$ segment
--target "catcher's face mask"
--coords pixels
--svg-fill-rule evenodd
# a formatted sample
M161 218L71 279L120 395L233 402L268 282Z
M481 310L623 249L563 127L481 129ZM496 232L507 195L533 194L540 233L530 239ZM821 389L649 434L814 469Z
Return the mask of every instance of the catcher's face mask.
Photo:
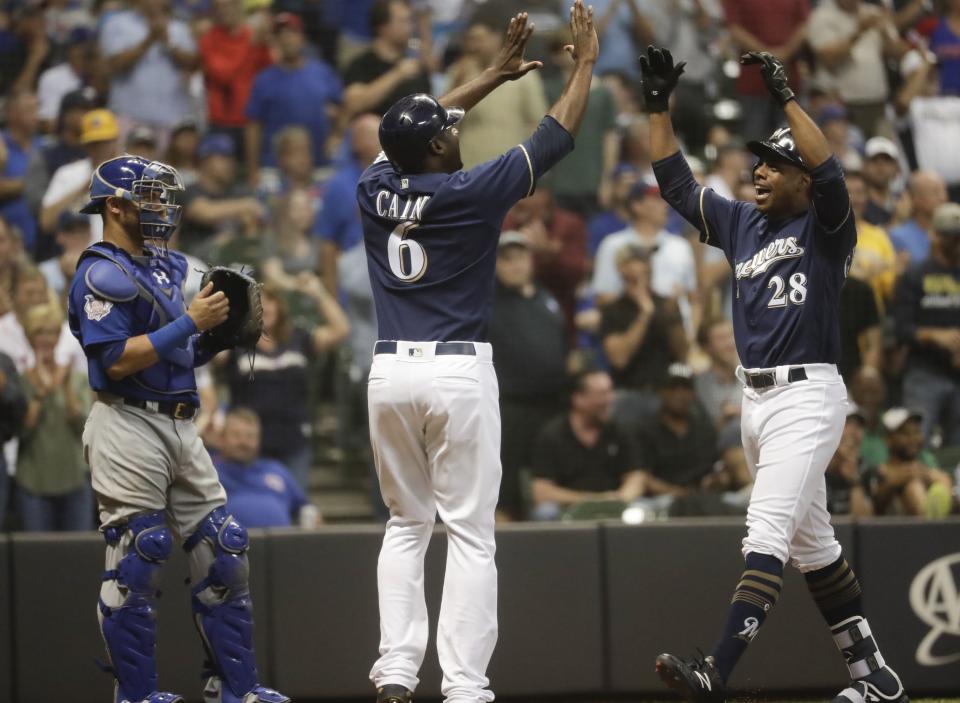
M159 251L166 253L166 243L174 233L178 226L182 215L182 206L180 202L185 189L178 172L172 167L159 162L152 162L146 168L141 179L134 182L131 188L131 199L138 207L141 232L144 239L153 240Z

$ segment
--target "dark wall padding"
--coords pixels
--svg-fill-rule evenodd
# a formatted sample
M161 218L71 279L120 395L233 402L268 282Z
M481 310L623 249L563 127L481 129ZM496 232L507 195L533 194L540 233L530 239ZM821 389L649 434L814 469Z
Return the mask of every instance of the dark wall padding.
M909 692L947 693L960 691L960 522L931 522L876 520L859 524L857 529L860 573L864 583L864 604L882 653L898 672Z
M613 691L658 693L664 690L654 670L655 657L663 651L688 656L699 647L709 654L721 631L731 595L744 567L739 545L745 528L737 522L710 524L694 523L633 526L613 525L605 527L607 588L610 612L610 683ZM744 689L829 688L846 682L846 670L824 624L807 591L803 578L788 566L782 596L734 674L730 685ZM852 539L849 525L838 527L838 537L850 558Z
M603 523L506 526L498 531L500 638L489 669L493 689L499 697L621 693L662 695L663 689L652 667L661 650L685 654L713 647L743 563L739 552L744 525L737 519L680 521L632 526ZM376 573L383 528L340 526L316 531L280 530L252 535L251 584L257 619L257 644L262 681L300 699L366 698L373 692L367 677L377 653L379 634ZM95 533L72 535L13 535L0 539L0 698L17 703L64 700L74 703L100 703L110 699L111 680L93 664L105 655L96 624L95 605L103 567L103 540ZM866 610L885 656L899 670L911 693L958 693L960 685L960 522L838 522L838 537L863 580ZM747 691L840 690L848 675L799 574L789 566L782 596L733 678L733 686ZM200 701L201 648L191 620L186 558L178 549L164 571L159 621L160 686ZM446 536L440 528L426 556L426 593L434 642L446 553ZM441 685L434 644L430 644L421 673L420 699L437 697Z
M104 541L95 533L82 534L40 535L14 534L12 538L14 569L14 588L16 624L14 637L17 653L17 700L22 702L68 700L74 703L100 703L111 698L112 680L96 666L95 660L107 661L96 618L96 604L104 566ZM201 700L202 647L192 619L188 586L183 582L189 575L185 554L177 547L163 572L158 610L158 664L160 689L179 693L191 701ZM270 612L266 576L268 556L263 535L252 535L251 591L257 604L258 626L256 636L260 666L266 679L271 673L268 665Z
M13 654L12 619L13 612L10 576L11 572L11 559L9 539L6 535L0 534L0 699L7 700L13 700L13 665L12 658Z

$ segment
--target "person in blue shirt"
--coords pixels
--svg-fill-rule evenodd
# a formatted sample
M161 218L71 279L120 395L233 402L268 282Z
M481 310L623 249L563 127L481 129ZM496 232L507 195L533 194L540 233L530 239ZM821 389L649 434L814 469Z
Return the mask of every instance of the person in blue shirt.
M259 168L275 166L272 137L285 126L296 124L306 127L310 133L313 151L313 163L320 167L328 162L326 147L342 97L343 86L339 76L333 68L319 60L307 57L302 19L291 13L280 13L274 19L274 29L278 52L278 62L260 72L255 79L246 108L245 148L249 181L255 185L259 177Z
M345 161L326 185L321 206L317 212L313 226L313 235L320 239L320 273L327 290L334 292L338 290L338 262L341 254L360 244L363 236L359 210L355 197L356 185L366 165L373 162L380 150L378 133L380 118L372 113L365 113L352 120L349 135L351 158Z
M379 331L368 381L370 432L381 493L390 512L378 566L381 632L380 655L370 673L381 703L409 703L416 687L429 633L423 591L423 560L438 513L448 530L448 556L437 642L439 660L444 673L441 689L447 701L493 701L486 672L497 636L494 518L501 478L498 391L487 330L494 292L497 247L503 220L513 205L533 192L539 179L574 148L573 139L582 124L599 47L591 11L576 0L570 13L573 42L568 49L576 63L563 92L530 137L500 156L464 171L457 125L465 113L506 80L516 80L543 63L524 60L524 50L533 29L523 12L512 19L498 56L480 75L439 99L423 93L402 97L384 114L379 133L384 152L363 173L356 189Z
M849 670L851 682L833 699L835 703L863 703L866 699L902 703L908 700L898 675L884 661L863 611L860 581L845 559L827 510L825 471L842 437L848 396L837 366L840 359L840 292L851 263L857 232L841 165L820 129L794 98L783 63L768 52L749 52L740 58L745 67L758 64L771 98L783 109L788 125L775 131L767 140L748 142L748 147L758 158L753 171L755 202L729 200L696 182L676 139L669 109L670 96L683 72L683 62L675 66L669 50L650 47L640 59L646 110L650 115L651 159L663 197L700 233L701 242L721 249L733 269L733 324L740 365L736 375L743 385L741 423L744 457L755 480L747 511L747 534L743 542L744 570L729 607L721 636L711 655L684 659L665 652L656 658L656 670L663 681L693 702L723 702L728 678L780 596L784 568L789 561L801 572Z
M224 423L221 453L214 463L227 495L226 510L246 527L284 527L296 524L307 528L317 523L318 511L310 503L297 482L283 464L278 461L260 456L261 423L256 413L246 408L238 407L228 412Z
M908 185L911 202L911 217L889 230L889 238L900 259L906 258L909 265L920 264L927 260L930 254L931 242L934 237L932 222L934 213L939 206L947 202L948 196L946 186L942 178L936 172L919 170L911 174Z
M930 37L930 49L937 56L940 76L941 92L945 95L960 95L960 28L960 0L947 0L944 4L943 13L940 18Z
M7 124L2 133L3 147L6 153L6 159L0 159L0 213L10 225L17 227L21 233L24 249L29 252L34 252L37 236L37 220L24 195L25 174L32 154L43 146L43 138L37 134L38 120L38 98L32 93L24 92L15 95L8 100L6 110Z
M194 423L199 403L194 370L222 349L201 333L227 320L230 302L209 283L186 308L182 289L188 266L185 256L166 248L180 221L183 184L172 166L127 155L101 162L92 175L89 201L80 212L102 216L103 239L82 253L68 295L69 327L87 355L90 385L97 395L81 437L98 502L107 555L97 614L115 682L114 703L182 703L182 697L157 690L155 619L156 581L177 539L189 557L194 617L207 654L205 700L221 703L285 703L289 698L258 683L253 642L253 623L246 553L250 544L245 528L224 509L226 495Z

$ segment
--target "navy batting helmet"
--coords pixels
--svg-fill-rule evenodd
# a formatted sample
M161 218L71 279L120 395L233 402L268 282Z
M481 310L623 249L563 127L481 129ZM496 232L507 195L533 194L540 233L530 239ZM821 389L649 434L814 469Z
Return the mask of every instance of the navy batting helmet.
M787 162L806 171L806 167L796 147L795 141L789 128L784 127L776 130L767 140L759 141L755 140L747 143L747 148L760 159L758 164L771 160Z
M444 108L433 96L421 93L407 96L394 103L382 118L379 129L379 138L381 146L390 161L398 171L409 171L417 169L428 152L428 144L446 129L450 128L462 119L465 110L457 107Z

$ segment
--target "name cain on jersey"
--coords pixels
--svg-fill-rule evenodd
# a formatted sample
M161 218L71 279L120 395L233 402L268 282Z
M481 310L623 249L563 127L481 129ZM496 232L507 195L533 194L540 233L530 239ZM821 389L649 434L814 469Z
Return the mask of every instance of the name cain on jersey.
M423 209L432 197L431 195L410 196L404 197L386 190L379 190L375 197L375 205L377 213L380 217L401 221L420 221Z

